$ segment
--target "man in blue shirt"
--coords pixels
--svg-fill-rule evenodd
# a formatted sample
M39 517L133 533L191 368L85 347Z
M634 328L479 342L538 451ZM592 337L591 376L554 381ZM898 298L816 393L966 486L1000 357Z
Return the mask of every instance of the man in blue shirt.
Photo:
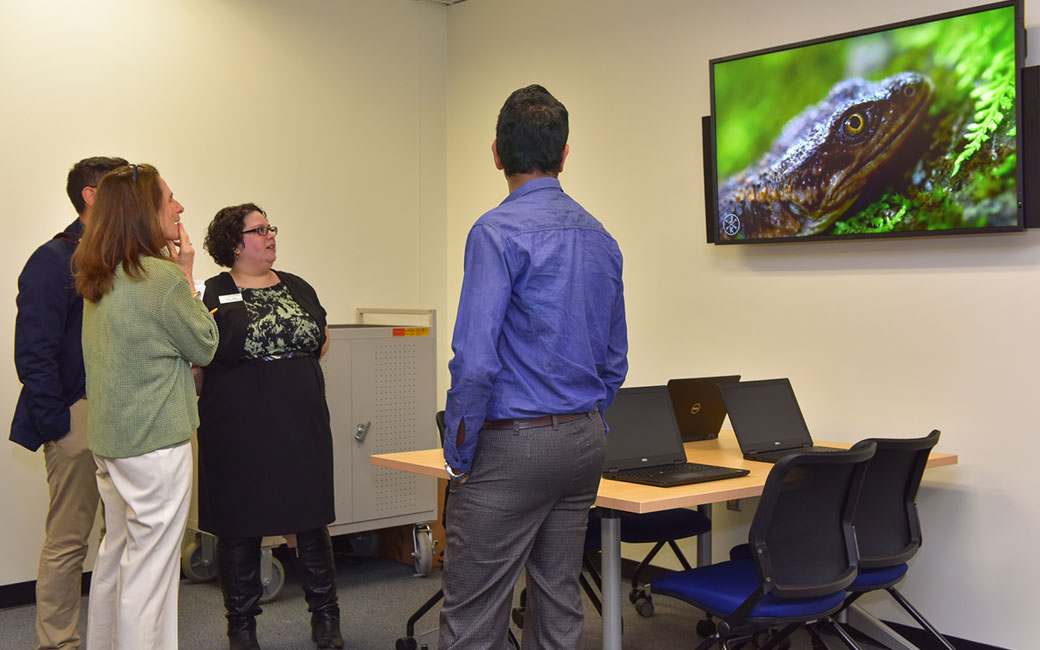
M81 648L76 627L80 609L81 576L99 500L94 459L87 447L87 410L81 337L83 300L76 292L69 262L90 217L96 187L106 172L128 163L122 158L94 157L77 162L68 174L66 191L78 214L78 219L33 252L18 279L17 314L15 328L15 364L22 387L13 418L10 439L34 452L43 445L49 493L49 505L37 579L36 626L40 650Z
M500 110L492 151L496 167L504 172L511 194L496 208L483 215L471 229L466 244L464 277L453 340L452 385L447 395L444 445L445 465L453 480L447 511L447 554L439 648L502 648L505 643L514 584L524 568L528 596L524 625L524 648L582 648L583 615L578 580L589 508L595 500L605 451L605 429L602 417L627 373L627 337L622 284L622 257L617 243L597 220L562 191L558 178L567 156L568 115L565 107L540 85L515 90Z

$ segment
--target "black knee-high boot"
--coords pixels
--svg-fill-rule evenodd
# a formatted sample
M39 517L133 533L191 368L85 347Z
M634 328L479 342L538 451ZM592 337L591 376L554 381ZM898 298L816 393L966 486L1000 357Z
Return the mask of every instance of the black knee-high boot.
M334 565L331 540L327 528L323 526L314 530L297 533L297 540L299 560L297 564L299 577L311 615L312 638L320 649L343 648L344 644L340 628L340 613L336 591Z
M262 611L258 604L263 591L260 577L261 537L240 538L230 537L219 537L216 549L217 571L227 613L229 646L230 650L260 650L256 637L256 617Z

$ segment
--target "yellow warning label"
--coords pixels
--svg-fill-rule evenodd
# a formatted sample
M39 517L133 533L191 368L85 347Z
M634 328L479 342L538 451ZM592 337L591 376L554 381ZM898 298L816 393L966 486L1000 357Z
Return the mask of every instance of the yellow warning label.
M397 337L398 336L429 336L429 327L406 327L404 328L393 328L393 336Z

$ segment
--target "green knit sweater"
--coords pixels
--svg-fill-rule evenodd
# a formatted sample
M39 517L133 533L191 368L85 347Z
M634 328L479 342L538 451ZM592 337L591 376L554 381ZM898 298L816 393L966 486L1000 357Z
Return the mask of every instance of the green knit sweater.
M112 290L98 302L84 301L82 336L88 399L88 447L97 455L113 458L133 457L186 442L199 423L194 385L189 362L204 366L210 363L217 347L218 331L214 320L201 301L193 297L193 291L182 272L173 262L145 256L142 263L146 274L140 281L128 278L120 266L115 275Z

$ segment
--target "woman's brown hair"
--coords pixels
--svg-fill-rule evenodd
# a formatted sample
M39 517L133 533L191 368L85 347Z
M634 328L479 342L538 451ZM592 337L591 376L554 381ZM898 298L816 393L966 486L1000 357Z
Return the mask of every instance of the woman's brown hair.
M115 273L120 265L129 277L138 279L143 276L142 256L166 258L162 247L166 245L158 219L163 203L159 172L154 166L144 164L119 167L107 174L98 185L90 220L86 225L82 239L72 259L77 291L87 300L97 302L111 290Z

